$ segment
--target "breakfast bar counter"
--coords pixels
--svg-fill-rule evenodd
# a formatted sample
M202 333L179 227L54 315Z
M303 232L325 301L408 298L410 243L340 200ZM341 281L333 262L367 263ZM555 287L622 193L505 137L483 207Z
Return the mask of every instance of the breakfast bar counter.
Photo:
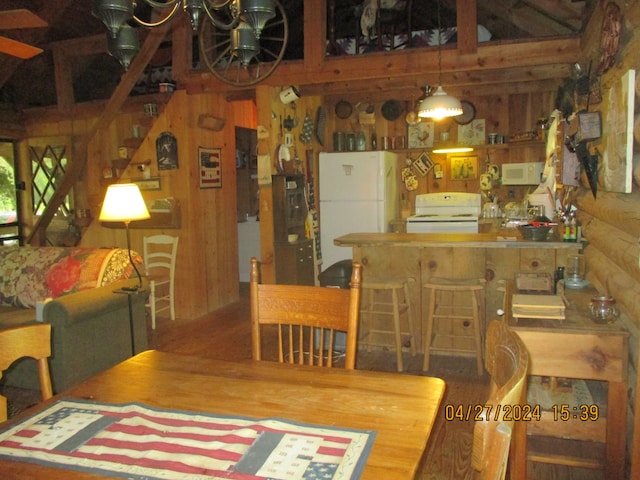
M428 306L428 297L421 286L434 277L454 279L482 278L486 280L485 319L491 319L499 308L503 308L504 284L513 279L518 272L537 273L549 273L552 278L557 268L566 265L568 256L579 252L583 244L557 241L524 241L516 229L502 229L483 233L458 233L454 234L436 233L353 233L341 236L333 240L336 245L352 249L353 260L362 263L364 280L386 281L394 279L409 279L410 297L415 317L417 351L422 351L423 327ZM382 347L393 347L391 338L382 338L374 345Z
M349 247L376 246L421 247L441 247L448 246L478 248L525 248L548 249L570 249L575 250L580 245L576 243L549 240L541 241L524 240L516 229L500 229L500 230L482 233L352 233L334 239L334 245Z

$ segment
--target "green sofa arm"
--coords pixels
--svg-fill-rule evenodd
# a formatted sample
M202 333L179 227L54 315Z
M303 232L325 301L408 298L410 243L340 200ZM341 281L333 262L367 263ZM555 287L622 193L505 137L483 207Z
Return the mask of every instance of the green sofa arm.
M58 393L130 357L132 353L132 339L129 316L129 300L131 300L131 310L133 322L133 336L136 354L148 348L145 306L148 296L148 282L143 278L143 291L131 294L114 292L125 286L135 286L138 280L129 280L116 282L110 285L82 291L59 297L46 303L43 310L43 321L52 324L52 356L50 360L50 368L54 392ZM15 363L6 374L7 384L27 388L38 388L38 379L34 360L24 359Z

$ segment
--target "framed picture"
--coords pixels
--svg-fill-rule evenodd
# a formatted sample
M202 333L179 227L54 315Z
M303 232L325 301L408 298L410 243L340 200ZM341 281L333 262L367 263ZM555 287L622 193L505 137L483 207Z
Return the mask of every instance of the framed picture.
M176 136L169 132L162 132L156 140L157 160L158 170L173 170L178 169L178 149Z
M221 149L217 148L207 148L199 147L198 151L199 167L200 171L199 176L199 184L200 188L222 188L221 165Z
M413 162L412 166L421 176L425 176L433 167L434 163L426 152L422 152L422 154Z
M451 180L466 180L478 178L478 156L462 156L458 157L451 157L451 163L450 176Z
M137 184L140 190L161 190L161 184L160 177L151 177L153 178L135 179L132 181Z
M433 146L434 128L434 122L422 121L408 126L408 148L429 148Z
M480 145L486 143L485 124L485 119L476 119L467 124L458 126L458 143L466 145Z

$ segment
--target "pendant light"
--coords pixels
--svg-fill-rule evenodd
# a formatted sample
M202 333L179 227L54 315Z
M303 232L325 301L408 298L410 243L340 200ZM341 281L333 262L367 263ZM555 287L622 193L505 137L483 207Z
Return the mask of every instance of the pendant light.
M441 39L440 0L437 4L438 26L438 57L439 83L435 92L423 99L420 103L418 115L422 118L431 118L435 120L461 115L463 111L460 101L454 97L447 94L442 87L442 64Z

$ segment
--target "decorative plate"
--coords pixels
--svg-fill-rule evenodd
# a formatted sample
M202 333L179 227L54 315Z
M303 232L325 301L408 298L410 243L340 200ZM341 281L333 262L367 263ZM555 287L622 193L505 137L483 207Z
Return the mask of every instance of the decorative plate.
M470 102L462 99L461 104L463 110L463 114L453 117L456 122L460 125L464 125L468 124L474 120L476 114L476 110L474 105Z

